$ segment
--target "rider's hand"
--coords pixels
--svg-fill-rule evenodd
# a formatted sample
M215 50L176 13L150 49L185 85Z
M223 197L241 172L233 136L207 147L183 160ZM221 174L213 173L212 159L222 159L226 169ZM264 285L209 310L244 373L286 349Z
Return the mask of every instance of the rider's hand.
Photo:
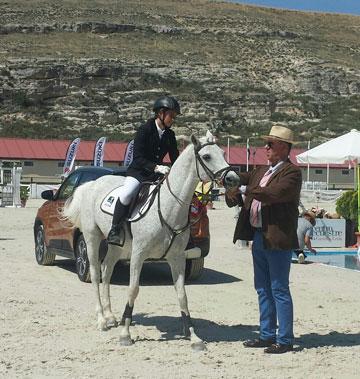
M162 165L157 165L154 170L155 173L159 173L160 174L165 175L169 173L170 169L168 166Z

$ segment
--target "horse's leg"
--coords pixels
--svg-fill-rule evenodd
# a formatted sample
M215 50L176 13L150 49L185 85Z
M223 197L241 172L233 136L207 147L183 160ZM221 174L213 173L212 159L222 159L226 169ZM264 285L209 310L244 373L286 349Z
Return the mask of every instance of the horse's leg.
M102 277L103 290L102 299L103 313L106 320L106 324L108 328L117 326L117 322L115 317L111 310L110 291L110 282L113 271L115 265L119 259L118 247L109 244L107 253L105 258L101 265Z
M185 255L182 251L181 254L171 256L167 258L169 265L170 265L175 288L178 297L181 313L183 323L184 333L186 337L190 337L191 345L193 349L198 351L206 349L205 344L203 342L195 333L188 308L187 296L185 290Z
M121 324L123 327L120 333L120 344L126 346L133 344L130 333L130 327L132 320L132 314L135 300L139 292L139 281L142 267L144 259L140 253L135 253L135 255L133 250L130 262L130 280L128 292L128 300L122 317Z
M103 331L108 329L106 325L106 320L104 316L100 293L100 287L99 289L101 275L100 273L99 248L102 236L99 230L95 230L90 233L84 233L84 235L87 247L87 252L90 265L90 272L91 280L93 287L95 291L96 301L97 327L98 329Z

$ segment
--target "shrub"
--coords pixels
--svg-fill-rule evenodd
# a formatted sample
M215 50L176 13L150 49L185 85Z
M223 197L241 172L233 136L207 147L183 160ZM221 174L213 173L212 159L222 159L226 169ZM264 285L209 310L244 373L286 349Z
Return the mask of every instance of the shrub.
M20 199L23 200L27 200L29 197L30 191L30 187L26 185L21 185L20 188Z
M357 191L346 191L337 199L336 204L336 212L341 216L346 219L352 220L356 222L358 222L358 196Z

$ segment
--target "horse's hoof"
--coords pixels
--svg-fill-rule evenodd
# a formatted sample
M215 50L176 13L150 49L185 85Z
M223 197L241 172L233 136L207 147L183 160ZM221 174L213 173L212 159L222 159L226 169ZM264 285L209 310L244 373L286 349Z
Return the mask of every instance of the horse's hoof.
M113 328L118 326L118 322L114 319L111 319L107 320L106 325L108 329Z
M197 351L203 351L207 350L207 349L204 343L200 341L201 342L196 342L191 344L191 346L192 350Z
M133 343L133 340L128 336L124 337L120 337L119 341L121 346L129 346L133 345L134 341Z

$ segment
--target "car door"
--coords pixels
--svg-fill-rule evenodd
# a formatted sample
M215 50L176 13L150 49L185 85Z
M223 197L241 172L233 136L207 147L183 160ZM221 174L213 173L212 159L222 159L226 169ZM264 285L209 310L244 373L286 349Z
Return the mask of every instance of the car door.
M51 248L63 250L70 251L72 250L73 228L65 221L61 219L61 215L60 211L63 206L65 202L73 193L79 181L81 173L75 171L63 182L55 196L54 200L51 204L51 208L49 211L49 224L48 231L49 247Z

